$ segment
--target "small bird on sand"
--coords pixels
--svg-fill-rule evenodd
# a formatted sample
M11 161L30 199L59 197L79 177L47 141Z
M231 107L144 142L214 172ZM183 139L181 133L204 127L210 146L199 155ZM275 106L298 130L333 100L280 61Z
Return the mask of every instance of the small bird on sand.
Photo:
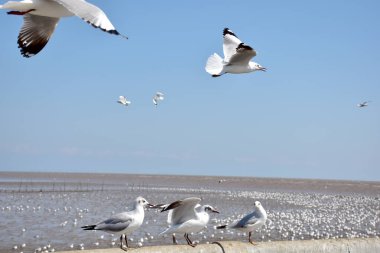
M98 230L103 231L109 233L120 235L120 248L126 251L128 247L127 235L131 233L137 229L142 225L144 218L144 207L153 207L155 206L150 204L142 197L137 197L134 202L132 209L129 211L116 214L109 218L105 220L94 225L88 225L80 227L85 230ZM123 236L125 239L126 248L123 247Z
M252 233L255 229L260 228L264 225L265 225L267 218L267 214L265 210L259 201L255 201L254 205L253 210L252 212L246 215L241 219L235 221L228 225L226 225L218 226L217 229L221 229L228 228L236 229L245 232L249 232L249 242L254 245L257 245L251 240Z
M185 199L176 201L164 207L161 212L169 211L168 215L168 219L169 227L164 231L159 234L161 235L166 233L170 234L177 233L183 233L188 245L195 247L197 244L193 243L189 237L189 233L196 233L201 231L208 224L209 220L209 213L220 213L216 209L209 205L200 206L201 199L196 197L191 197ZM175 238L173 235L173 243L176 243ZM199 207L200 211L195 210Z

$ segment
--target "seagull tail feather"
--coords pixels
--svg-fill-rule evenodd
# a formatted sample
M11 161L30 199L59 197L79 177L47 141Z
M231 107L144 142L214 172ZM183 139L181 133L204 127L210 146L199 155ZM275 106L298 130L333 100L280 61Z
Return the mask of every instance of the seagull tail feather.
M223 59L217 54L215 53L209 57L206 64L205 70L214 77L219 76L223 74L223 66L224 68Z

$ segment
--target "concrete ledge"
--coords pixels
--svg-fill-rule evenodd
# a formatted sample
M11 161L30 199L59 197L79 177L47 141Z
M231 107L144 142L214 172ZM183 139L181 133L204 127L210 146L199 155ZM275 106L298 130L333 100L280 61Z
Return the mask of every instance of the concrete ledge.
M263 242L255 246L245 242L229 241L222 241L211 244L201 244L193 248L187 245L172 245L150 246L138 248L132 248L128 249L128 252L133 253L212 253L306 253L375 253L380 252L380 239L376 238L367 238L365 239L354 239L320 240L298 241L283 241ZM126 252L118 248L113 248L111 249L99 249L75 251L66 251L60 253L74 253L76 252L87 253L91 252L96 253L117 253Z

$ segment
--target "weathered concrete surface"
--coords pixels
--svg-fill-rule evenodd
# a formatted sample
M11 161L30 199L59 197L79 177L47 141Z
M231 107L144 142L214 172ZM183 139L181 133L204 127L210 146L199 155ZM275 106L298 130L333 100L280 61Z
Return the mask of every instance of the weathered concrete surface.
M349 239L327 240L294 241L262 242L255 246L245 242L227 241L216 242L212 244L201 244L193 248L187 245L172 245L150 246L139 248L132 248L128 249L128 252L133 253L210 253L380 253L380 239L376 238L369 239ZM66 251L60 253L74 253L76 252L87 253L91 252L96 253L119 253L126 252L118 248L113 248L111 249L100 249L76 251Z

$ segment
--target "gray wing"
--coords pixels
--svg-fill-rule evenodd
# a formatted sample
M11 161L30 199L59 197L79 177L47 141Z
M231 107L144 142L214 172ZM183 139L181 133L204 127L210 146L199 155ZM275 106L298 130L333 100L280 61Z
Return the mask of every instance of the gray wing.
M24 22L19 34L18 39L18 44L22 55L27 58L37 54L45 47L54 31L57 24L60 18L56 18L34 15L30 14L26 14L22 17L24 18Z
M83 0L53 0L63 6L71 12L93 26L109 33L113 34L120 35L119 33L112 24L104 12L98 7Z
M240 65L247 65L250 60L255 56L256 56L256 51L251 47L243 43L240 43L236 48L236 53L230 57L228 64Z
M244 228L250 225L254 225L255 224L259 221L260 217L260 215L255 211L245 216L232 227L237 228Z
M176 224L180 224L189 220L197 218L195 208L199 203L201 200L200 198L192 197L191 198L187 198L183 200L177 201L172 203L165 209L163 210L171 210L171 212L169 212L168 219L168 223L171 224L175 225ZM173 206L173 209L170 207Z
M112 232L119 232L125 229L129 226L133 219L133 218L127 215L123 214L118 214L108 219L97 224L95 228L96 230L100 230Z

